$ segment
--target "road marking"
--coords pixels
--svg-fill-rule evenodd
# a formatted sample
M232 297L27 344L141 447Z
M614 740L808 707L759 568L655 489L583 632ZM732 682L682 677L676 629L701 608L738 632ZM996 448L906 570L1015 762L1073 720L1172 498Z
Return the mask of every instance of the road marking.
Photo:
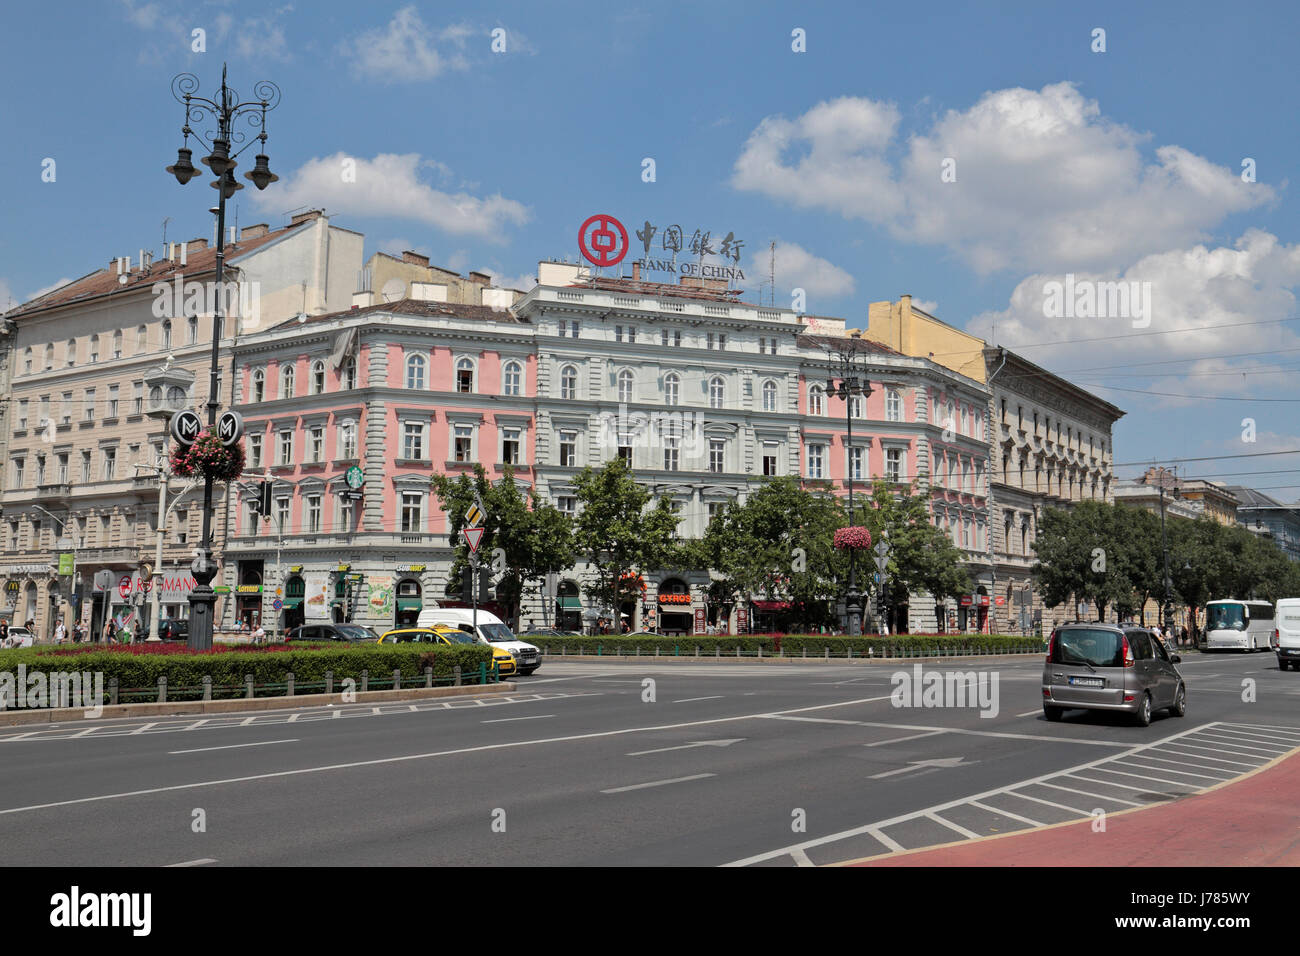
M1194 756L1199 760L1230 764L1240 767L1251 768L1258 766L1258 764L1239 761L1235 761L1217 757L1212 757L1198 753L1189 753L1184 750L1173 749L1172 747L1161 751L1175 754L1179 756Z
M1101 772L1135 778L1136 779L1148 780L1173 786L1187 786L1187 781L1176 781L1154 776L1131 773L1125 771L1113 770L1106 767L1099 766L1094 768L1097 772Z
M167 868L184 867L199 866L218 862L217 860L209 858L203 858L194 860L171 864L167 864Z
M554 717L556 715L532 715L526 716L507 718L501 718L481 721L481 723L490 723L516 721L539 719Z
M797 849L790 854L798 867L811 867L816 866L804 851Z
M1085 816L1090 812L1073 806L1069 806L1018 792L1014 790L1007 790L1006 793L1017 798L1038 803Z
M1238 751L1250 755L1257 753L1268 756L1288 751L1290 747L1275 747L1254 746L1240 741L1236 738L1229 737L1219 734L1206 733L1201 735L1215 742L1229 745L1238 749Z
M1132 806L1141 806L1142 804L1116 797L1059 785L1042 782L1036 785L1071 793L1092 797L1103 800L1108 800ZM1068 774L1065 776L1109 786L1122 786L1081 776L1076 774ZM1129 787L1125 789L1141 789ZM1091 815L1089 810L1085 815Z
M871 827L864 831L892 851L897 852L904 851L904 847L885 834L878 827Z
M255 720L258 715L254 715L246 718L240 722L239 726L246 726L250 724Z
M1273 742L1277 740L1277 734L1266 734L1258 732L1225 727L1220 729L1223 735L1231 735L1236 738L1242 739L1243 743L1259 743L1263 745L1276 747L1279 745ZM1285 750L1294 745L1294 741L1288 741L1281 749Z
M715 696L709 696L678 700L672 701L676 703L693 702L717 699L724 699L724 695L717 695Z
M667 747L625 754L625 756L636 756L695 748L708 746L715 747L726 747L738 742L742 742L746 738L738 738L713 741L699 741L676 746Z
M794 711L787 711L758 716L768 719L790 720L806 722L872 727L899 730L934 731L961 735L980 736L1021 740L1040 740L1049 742L1124 748L1129 745L1121 742L1099 741L1061 737L989 731L980 731L958 728L912 725L904 725L880 722L786 716ZM890 699L887 697L877 698L877 700Z
M970 805L989 812L1025 823L1031 826L1045 826L1046 824L1030 818L977 801L971 800Z
M866 744L863 746L874 747L887 745L938 735L946 732L944 731L931 731L929 732L916 734L908 736Z
M774 716L778 713L788 714L871 703L889 699L888 695L880 697L857 699L788 710L682 722L673 724L622 729L531 740L507 742L447 750L264 773L239 777L203 781L86 797L40 804L0 809L0 816L31 811L135 797L309 774L376 766L465 754L575 741L734 722ZM778 855L789 855L788 850Z
M1295 736L1300 737L1300 732L1293 728L1289 728L1273 725L1264 725L1237 723L1224 725L1231 727L1243 727L1272 730Z
M924 817L953 830L968 838L978 838L978 834L943 818L934 813L925 813Z
M1149 753L1142 759L1151 760L1155 760L1161 763L1167 763L1176 764L1182 766L1197 766L1199 769L1212 771L1221 774L1225 774L1230 778L1236 776L1236 772L1220 768L1209 767L1202 764L1193 763L1185 761L1180 761L1167 758L1151 756ZM1151 769L1162 769L1160 768L1148 768Z
M604 794L611 794L663 786L717 776L711 773L703 773L684 777L656 781L599 791Z
M1224 778L1214 776L1204 773L1197 773L1172 769L1158 766L1154 767L1140 763L1134 763L1126 761L1117 761L1118 765L1143 769L1147 769L1173 773L1181 775L1196 777L1211 780L1220 780ZM1230 777L1236 775L1230 773Z
M1018 718L1041 715L1043 712L1042 708L1037 708L1037 709L1015 715Z
M1110 787L1129 790L1140 793L1150 792L1150 788L1117 783L1110 781L1087 777L1077 773L1065 774L1065 776L1072 779L1081 780ZM1107 799L1114 799L1118 800L1121 798L1107 797L1102 794L1091 793L1091 795ZM1084 791L1077 791L1073 792L1084 793ZM1047 786L1054 786L1049 784L1043 784ZM1130 804L1135 806L1140 804ZM1122 800L1119 802L1128 802Z
M145 724L138 728L130 732L131 735L135 735L144 733L147 730L157 725L157 722L151 722Z
M196 721L186 728L186 730L193 730L208 723L209 719L204 718Z
M881 779L912 771L925 771L962 766L967 766L980 761L973 761L967 764L962 757L951 757L912 761L906 766L871 776L871 779Z
M1236 757L1247 756L1252 757L1258 760L1262 759L1253 754L1242 753L1237 751L1190 742L1179 741L1178 745L1189 749L1210 751L1216 753L1230 753ZM1245 764L1249 766L1255 766L1251 764Z
M287 723L296 722L301 714L296 713L289 716Z
M167 752L171 755L175 755L202 752L277 744L294 742L298 742L300 739L291 739L268 741L253 742L247 743L200 748Z

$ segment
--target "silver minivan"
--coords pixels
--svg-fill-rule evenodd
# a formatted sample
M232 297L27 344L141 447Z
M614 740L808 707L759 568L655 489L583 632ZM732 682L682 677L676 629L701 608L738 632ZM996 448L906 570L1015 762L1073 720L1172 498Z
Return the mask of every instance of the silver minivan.
M1048 721L1059 721L1066 710L1077 709L1129 712L1141 726L1149 726L1153 712L1164 709L1174 716L1183 717L1186 711L1186 691L1183 679L1176 666L1181 660L1179 655L1170 653L1161 640L1145 629L1131 626L1099 623L1079 623L1060 626L1052 632L1043 674L1042 688L1044 715Z

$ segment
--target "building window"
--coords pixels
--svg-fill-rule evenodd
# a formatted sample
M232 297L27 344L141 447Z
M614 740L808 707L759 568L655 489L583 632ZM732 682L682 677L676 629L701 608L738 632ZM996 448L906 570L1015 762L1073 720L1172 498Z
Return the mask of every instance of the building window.
M623 342L623 325L615 325L615 336L614 338L616 342Z
M423 423L413 422L406 422L403 426L403 458L410 460L419 460L425 458L423 449L425 428Z
M669 406L677 406L680 402L680 378L675 373L671 373L665 377L665 404Z
M577 399L577 372L575 367L571 365L566 365L561 370L561 398L568 400Z
M665 347L669 346L680 347L681 343L681 334L680 330L675 330L661 329L661 346Z
M66 364L69 368L75 366L76 360L76 339L68 339L66 349Z
M17 428L20 431L25 431L28 426L28 411L29 401L26 399L20 399L18 405Z
M577 432L572 431L560 432L559 441L559 464L563 467L576 467Z
M777 385L773 382L769 381L762 384L762 411L773 412L777 411Z
M349 420L338 424L338 454L341 459L350 460L357 458L357 425Z
M865 418L865 400L863 396L859 395L850 396L849 403L849 416L854 419L860 419Z
M621 403L629 403L632 401L633 387L633 375L631 371L625 369L618 374L617 382L618 392L618 401Z
M502 432L502 464L517 465L521 463L522 455L522 431L518 428L505 428Z
M103 451L103 465L101 477L104 481L115 479L116 448L105 448Z
M25 372L29 374L33 371L33 350L31 347L27 347L24 354Z
M864 449L858 446L852 446L848 448L847 463L847 468L848 476L855 480L861 480L863 477L863 453Z
M453 433L454 437L453 458L455 462L468 462L472 460L472 425L455 425Z
M135 382L133 384L132 415L143 415L143 382ZM70 392L68 396L70 399Z
M276 515L277 527L282 531L289 528L290 516L290 497L280 497L276 499Z
M91 453L88 449L81 452L81 482L88 483L91 479Z
M46 459L44 454L38 453L36 456L36 475L35 482L38 488L46 483Z
M769 477L778 475L778 466L777 445L773 442L764 442L762 453L762 474Z
M109 385L108 414L109 419L117 419L119 412L119 385Z
M902 481L903 477L903 458L904 452L899 449L888 449L885 454L886 476L887 480L897 483Z
M93 365L99 361L99 338L98 334L93 334L90 339L88 362Z
M710 439L709 446L709 470L713 473L720 473L724 472L725 441L720 439Z
M901 394L898 389L891 388L886 390L886 416L888 421L898 422L902 420L903 415Z
M290 465L294 463L293 458L293 430L287 429L279 432L278 458L277 465Z
M112 346L113 358L121 358L122 354L123 338L121 330L115 330L112 336Z
M572 518L577 514L577 499L573 496L558 496L556 499L556 508L562 513Z
M251 375L251 403L260 403L264 401L265 391L265 372L261 369L255 369Z
M718 376L711 379L709 386L709 392L710 408L715 409L722 409L724 405L725 395L725 386L722 377Z
M963 518L962 522L961 537L961 546L966 549L971 549L971 523L969 518Z
M248 456L250 468L257 468L262 467L263 437L261 434L250 434L248 437Z
M663 463L664 471L675 471L679 470L680 460L680 439L675 435L670 434L665 437Z
M350 390L356 388L357 376L357 366L355 358L349 358L343 364L340 375L340 388L343 390Z
M306 515L306 525L305 529L307 533L315 534L321 532L322 500L321 495L309 495L305 497Z
M825 414L825 394L823 388L819 385L812 385L809 390L809 415L822 416Z
M187 345L193 345L198 343L198 328L199 322L197 316L190 316L187 320Z
M518 362L511 361L505 365L503 376L503 394L509 396L521 396L522 369Z
M315 463L323 462L324 425L314 425L309 428L308 434L309 446L309 461Z
M65 453L58 454L58 482L61 484L69 484L69 455Z
M45 370L52 370L54 365L54 356L55 350L53 344L47 344L45 349L44 364Z
M282 364L280 367L280 396L282 399L293 398L295 391L295 367L291 364Z
M350 532L354 529L355 515L355 501L352 499L339 497L339 519L337 531Z
M141 325L136 328L135 349L136 355L147 351L147 326Z
M808 469L808 477L819 479L823 477L824 453L824 446L817 444L807 445Z
M172 347L172 324L170 319L165 319L162 323L162 351L169 351Z
M423 509L424 495L419 492L402 492L401 527L403 533L420 533L423 529Z
M406 366L406 389L424 389L426 362L423 356L419 354L408 356Z
M92 422L95 420L95 406L96 390L93 388L86 389L83 407L83 421Z
M626 444L619 444L617 451L617 455L629 470L632 468L633 459L631 446Z
M474 390L474 363L468 358L462 358L457 363L457 391L463 393L472 393Z
M311 394L321 394L325 392L326 384L325 363L321 360L317 360L312 363L311 370Z
M559 333L560 337L565 337L578 338L580 333L580 322L577 320L559 320Z

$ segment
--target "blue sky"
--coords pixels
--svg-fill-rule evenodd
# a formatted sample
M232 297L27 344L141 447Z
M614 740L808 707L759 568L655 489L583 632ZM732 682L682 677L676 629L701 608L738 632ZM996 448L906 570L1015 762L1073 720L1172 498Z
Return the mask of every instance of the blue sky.
M1300 248L1292 183L1300 139L1294 120L1296 11L1291 4L1252 4L1248 14L1214 3L1108 4L897 5L744 3L257 4L106 2L14 7L0 36L0 123L8 136L0 161L0 307L162 241L162 219L170 240L212 235L206 184L180 187L162 172L179 146L181 111L168 92L172 74L193 70L210 93L228 60L232 85L246 94L263 77L280 84L285 98L268 122L270 163L282 182L239 194L239 222L282 224L289 208L323 205L337 223L366 233L368 254L414 247L459 270L482 269L513 285L529 280L540 257L576 255L576 227L591 213L610 213L632 228L646 220L742 238L748 300L757 298L771 241L778 244L776 301L789 305L794 287L806 290L808 311L864 322L867 303L909 293L950 323L1010 346L1128 410L1114 434L1120 463L1300 449L1297 321ZM1049 318L1042 309L1044 284L1065 276L1151 283L1151 320ZM1300 455L1188 463L1186 473L1251 484L1287 501L1300 498ZM193 28L205 29L206 53L191 52ZM357 183L341 182L345 159L357 161ZM45 157L57 161L55 182L40 180ZM506 52L492 52L493 29L505 30ZM792 51L794 29L806 31L806 53ZM943 160L955 159L955 182L941 181ZM642 181L644 158L655 160L655 182ZM1254 159L1255 183L1241 180L1244 159ZM1092 51L1094 29L1105 29L1105 52Z

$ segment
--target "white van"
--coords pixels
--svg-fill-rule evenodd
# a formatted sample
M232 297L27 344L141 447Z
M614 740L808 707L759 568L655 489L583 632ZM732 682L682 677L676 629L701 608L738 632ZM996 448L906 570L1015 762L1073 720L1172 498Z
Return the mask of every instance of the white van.
M509 651L517 660L519 675L528 675L540 668L540 652L536 646L519 640L505 623L492 613L479 608L477 612L477 638L480 642ZM426 608L419 613L417 627L430 627L436 624L445 624L474 634L474 611L470 608Z
M1275 608L1275 628L1273 632L1272 645L1276 653L1280 670L1300 669L1300 598L1285 598L1277 601Z

